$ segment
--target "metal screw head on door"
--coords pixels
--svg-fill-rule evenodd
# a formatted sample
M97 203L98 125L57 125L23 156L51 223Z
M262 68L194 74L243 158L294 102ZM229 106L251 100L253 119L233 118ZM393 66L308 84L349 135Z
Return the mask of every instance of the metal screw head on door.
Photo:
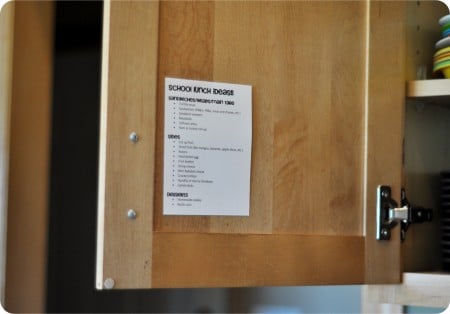
M138 142L139 138L137 134L138 133L133 132L131 133L130 133L129 137L130 138L128 139L134 143Z
M105 289L112 289L114 287L115 283L115 282L112 278L108 278L104 281L104 285Z
M137 212L135 210L131 209L129 209L127 213L127 217L130 219L136 219L137 215Z

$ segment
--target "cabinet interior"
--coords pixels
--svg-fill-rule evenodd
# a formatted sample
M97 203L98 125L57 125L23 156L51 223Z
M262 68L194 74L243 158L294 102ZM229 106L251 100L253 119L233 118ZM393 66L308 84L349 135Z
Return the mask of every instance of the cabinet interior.
M433 208L433 221L429 223L417 224L410 227L406 235L406 239L402 246L403 250L403 268L405 272L416 272L441 271L445 270L441 257L441 243L442 227L440 175L441 170L450 170L450 83L440 80L440 88L448 91L446 96L431 96L434 92L430 90L430 96L422 94L418 97L408 92L405 101L404 156L403 161L403 182L409 201L414 205ZM437 82L438 75L432 73L433 55L435 51L435 42L440 39L440 26L438 22L439 18L449 13L448 8L441 2L416 1L408 3L407 26L407 36L406 81L424 80Z

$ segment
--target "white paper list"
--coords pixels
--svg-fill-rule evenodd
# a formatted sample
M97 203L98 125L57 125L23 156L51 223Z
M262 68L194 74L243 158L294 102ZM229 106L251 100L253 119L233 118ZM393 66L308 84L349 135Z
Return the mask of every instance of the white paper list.
M163 215L204 215L249 216L252 130L252 86L171 78L165 78L164 164L164 192Z

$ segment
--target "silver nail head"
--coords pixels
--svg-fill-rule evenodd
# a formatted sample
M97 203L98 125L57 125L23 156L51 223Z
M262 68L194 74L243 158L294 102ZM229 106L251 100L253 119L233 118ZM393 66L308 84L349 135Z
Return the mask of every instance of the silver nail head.
M136 219L137 215L136 211L132 209L129 209L127 213L127 217L130 219Z
M112 278L107 278L104 282L104 288L106 289L110 289L114 288L115 282Z
M389 197L389 192L386 190L385 189L382 193L382 196L386 198Z
M137 133L133 132L129 135L129 140L133 142L134 143L138 142L139 139Z
M388 230L384 228L381 230L382 235L385 237L389 236L388 235Z

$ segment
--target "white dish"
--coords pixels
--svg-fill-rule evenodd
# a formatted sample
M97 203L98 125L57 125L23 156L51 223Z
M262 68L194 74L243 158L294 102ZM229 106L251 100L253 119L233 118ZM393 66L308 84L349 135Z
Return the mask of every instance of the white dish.
M450 37L446 37L441 39L437 42L436 42L435 46L436 50L442 49L447 47L450 46Z
M439 20L439 24L442 26L446 24L450 23L450 14L448 15L446 15L440 18Z

